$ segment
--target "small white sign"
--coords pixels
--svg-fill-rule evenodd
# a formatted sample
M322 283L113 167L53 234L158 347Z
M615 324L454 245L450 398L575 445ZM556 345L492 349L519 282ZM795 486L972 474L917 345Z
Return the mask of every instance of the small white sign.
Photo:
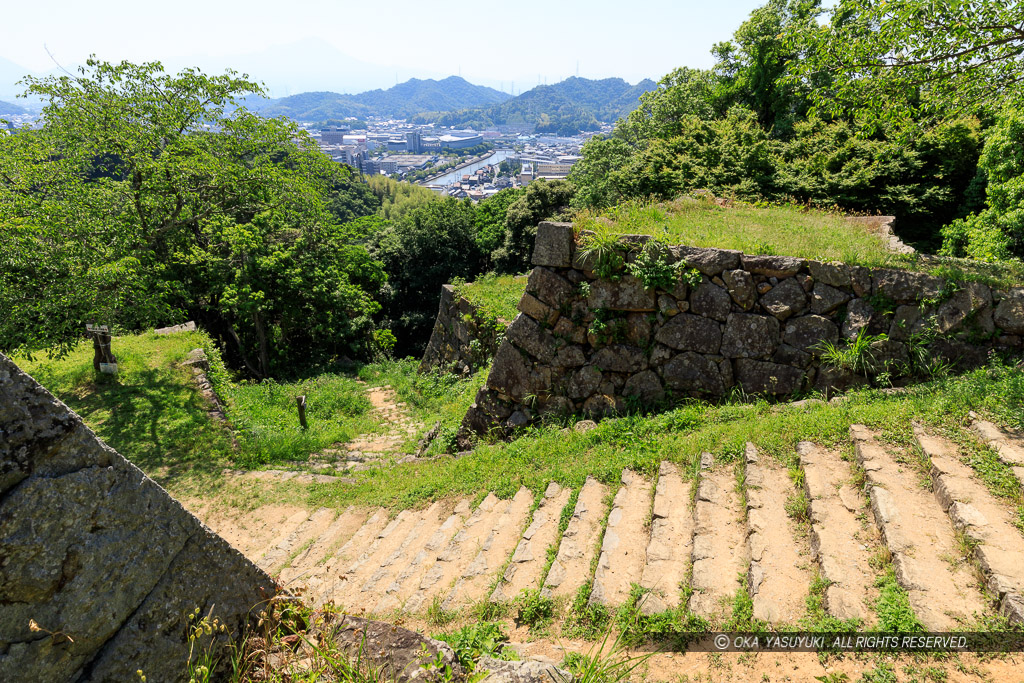
M109 332L109 325L101 325L87 324L86 328L88 332Z
M100 372L104 374L118 374L118 363L100 363L99 368Z

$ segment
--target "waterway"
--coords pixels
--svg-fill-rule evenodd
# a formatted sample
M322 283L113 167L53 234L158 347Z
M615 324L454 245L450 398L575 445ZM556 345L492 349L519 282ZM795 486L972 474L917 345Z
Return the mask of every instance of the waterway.
M489 165L495 165L508 158L515 155L514 150L504 149L500 149L492 152L490 156L482 160L460 169L455 169L438 178L432 180L425 184L432 186L446 186L460 181L463 175L471 175L479 169Z

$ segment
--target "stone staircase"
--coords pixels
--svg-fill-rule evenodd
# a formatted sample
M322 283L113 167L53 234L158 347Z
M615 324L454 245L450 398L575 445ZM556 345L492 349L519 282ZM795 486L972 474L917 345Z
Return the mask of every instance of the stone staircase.
M664 461L653 479L627 469L613 487L589 477L579 491L551 483L539 498L523 487L509 500L490 494L474 506L471 500L436 502L422 510L347 509L340 512L323 508L282 518L273 534L264 529L248 540L229 530L216 529L262 567L318 606L330 601L346 609L384 615L422 614L435 603L456 610L484 600L510 600L524 590L540 590L551 597L570 597L589 583L589 602L615 607L629 600L634 583L650 591L641 606L648 613L675 607L688 595L687 609L716 623L729 616L736 591L745 587L752 597L754 617L773 625L796 625L807 612L807 598L817 577L825 578L824 607L829 615L873 626L878 558L888 559L918 618L930 630L945 631L997 612L1024 622L1024 538L1014 525L1011 507L991 494L946 439L917 430L916 444L931 469L927 477L916 454L886 445L870 429L856 424L849 432L853 458L809 442L800 443L790 471L748 444L741 463L724 465L705 453L692 477L673 463ZM1011 463L1024 446L1024 439L976 419L975 431ZM962 561L963 547L969 547L976 563Z

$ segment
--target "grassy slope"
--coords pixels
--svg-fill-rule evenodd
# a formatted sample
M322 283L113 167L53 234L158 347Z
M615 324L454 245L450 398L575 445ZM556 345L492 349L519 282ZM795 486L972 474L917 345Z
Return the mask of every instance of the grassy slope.
M669 244L737 249L749 254L774 254L877 267L881 266L922 270L957 279L980 280L1002 285L1024 283L1024 264L1017 262L986 264L957 259L942 259L935 257L899 256L889 252L878 235L865 227L846 220L841 216L791 205L759 206L738 203L724 208L707 199L684 197L668 203L659 204L630 202L597 215L584 211L575 221L577 229L653 235Z
M492 273L482 276L471 283L459 283L456 287L458 294L477 306L486 314L510 323L518 313L518 303L525 288L527 275L497 275Z
M366 474L354 486L320 486L312 492L312 500L320 504L370 503L401 507L453 495L475 495L488 490L510 497L521 484L540 492L550 480L578 487L589 473L608 483L616 482L623 468L630 467L653 475L661 459L680 463L685 471L693 473L701 452L712 452L719 461L738 461L748 440L754 442L763 452L789 465L798 442L805 439L846 450L849 425L860 422L880 430L890 442L911 448L913 422L920 422L962 444L980 473L997 493L1019 504L1020 493L1010 471L989 450L979 447L966 433L969 410L979 410L1010 426L1024 427L1024 377L1017 368L995 367L919 386L906 394L887 394L877 391L856 392L845 401L804 409L762 402L713 405L693 402L654 416L633 415L603 422L590 432L563 431L562 425L553 424L530 430L513 442L478 446L472 453L457 459L444 458L413 466Z
M747 440L755 443L762 451L789 465L800 439L846 448L848 425L860 422L881 430L891 442L910 447L913 421L921 422L961 443L975 468L995 492L1018 505L1024 502L1009 469L967 435L968 411L977 410L1008 426L1024 429L1024 376L1018 367L995 365L965 375L933 381L899 395L867 390L851 394L846 401L803 409L763 402L710 404L690 401L654 416L633 415L602 422L596 429L581 434L554 423L531 429L511 443L482 444L461 458L443 457L392 469L359 473L354 484L317 484L301 494L309 503L333 505L368 504L402 507L453 496L478 496L489 490L508 497L522 484L540 493L550 480L578 487L589 473L612 484L625 466L653 474L661 460L675 461L692 473L700 453L708 450L721 461L737 461ZM188 371L176 366L193 347L202 346L216 354L208 337L200 332L162 337L149 334L115 337L113 347L122 368L118 378L93 377L90 346L84 343L62 360L15 358L18 363L75 410L102 439L170 488L216 486L225 466L257 467L286 458L302 459L314 449L380 427L371 420L368 403L354 377L328 375L289 384L233 384L215 361L213 376L228 404L228 417L238 430L239 447L233 450L230 432L210 421ZM357 373L369 386L390 384L426 429L441 421L441 435L429 453L450 452L455 431L486 374L486 368L465 381L438 375L417 376L413 360L364 365ZM292 421L294 396L301 392L309 396L311 421L319 427L304 435Z

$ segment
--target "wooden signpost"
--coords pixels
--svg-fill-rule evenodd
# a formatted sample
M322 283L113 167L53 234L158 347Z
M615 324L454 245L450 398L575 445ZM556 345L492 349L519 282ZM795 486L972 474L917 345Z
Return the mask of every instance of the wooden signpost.
M299 420L302 430L306 430L308 427L306 419L306 395L296 397Z
M93 340L94 352L93 364L96 371L104 374L117 374L118 370L117 360L111 350L111 337L108 325L86 324L86 330Z

